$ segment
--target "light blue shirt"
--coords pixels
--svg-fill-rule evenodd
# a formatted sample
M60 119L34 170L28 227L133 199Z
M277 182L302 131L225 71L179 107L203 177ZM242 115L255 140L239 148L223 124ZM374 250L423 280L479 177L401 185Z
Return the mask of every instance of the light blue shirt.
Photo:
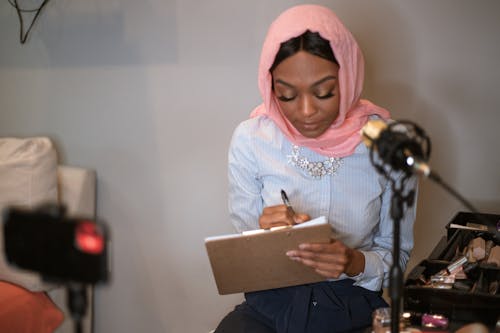
M231 221L238 232L259 228L258 221L264 207L283 204L280 194L281 189L285 190L295 211L308 214L312 218L325 215L333 229L335 238L340 240L349 247L360 250L365 256L365 271L355 277L355 284L374 291L388 285L388 275L392 262L393 222L389 213L391 194L390 182L376 171L370 161L368 149L362 144L358 145L352 155L345 157L334 175L327 175L320 178L314 178L305 171L289 163L289 158L292 153L292 144L272 121L263 115L243 121L236 129L233 135L228 155L229 195L229 208ZM415 205L404 211L404 216L401 222L400 265L404 272L413 244L413 225L415 218ZM326 160L326 157L301 146L300 155L313 162ZM416 176L407 182L407 188L417 188Z

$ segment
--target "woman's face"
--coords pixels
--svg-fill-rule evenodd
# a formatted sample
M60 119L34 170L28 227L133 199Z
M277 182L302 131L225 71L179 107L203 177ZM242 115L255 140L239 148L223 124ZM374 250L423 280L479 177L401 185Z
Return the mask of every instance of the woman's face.
M280 107L285 116L296 129L304 136L310 138L317 138L326 131L338 116L339 110L340 93L338 87L338 74L339 66L332 62L304 51L300 51L284 60L272 72L274 92Z

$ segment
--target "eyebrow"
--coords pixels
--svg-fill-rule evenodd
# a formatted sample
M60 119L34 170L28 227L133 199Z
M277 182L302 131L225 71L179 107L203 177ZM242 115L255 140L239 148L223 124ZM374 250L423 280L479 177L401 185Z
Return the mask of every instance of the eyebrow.
M312 88L313 87L317 86L327 81L332 80L336 80L337 78L338 77L331 75L329 75L325 77L312 84ZM280 79L277 79L276 82L289 87L291 88L295 88L296 87L289 83Z

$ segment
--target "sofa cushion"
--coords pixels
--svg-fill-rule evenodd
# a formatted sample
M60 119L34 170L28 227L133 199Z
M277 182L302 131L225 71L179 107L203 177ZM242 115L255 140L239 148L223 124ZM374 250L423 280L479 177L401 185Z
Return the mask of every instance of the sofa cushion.
M33 208L42 203L57 202L57 155L54 147L50 139L43 137L35 137L31 138L0 138L0 210L4 211L5 207L13 205L25 208ZM33 273L10 266L6 261L3 249L4 240L3 235L3 217L0 215L0 242L2 250L0 254L0 280L7 281L21 286L31 291L50 290L52 286L43 282L37 273Z

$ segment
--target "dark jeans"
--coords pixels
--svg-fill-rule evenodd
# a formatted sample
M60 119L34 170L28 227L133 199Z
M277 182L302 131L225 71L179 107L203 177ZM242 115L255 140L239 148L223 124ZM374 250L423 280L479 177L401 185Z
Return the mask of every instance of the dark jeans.
M313 284L255 292L245 294L246 301L239 305L223 319L214 333L326 333L349 332L364 332L371 327L373 311L377 308L388 306L381 296L381 292L373 292L361 287L353 286L353 280L348 279L340 281L322 282Z

